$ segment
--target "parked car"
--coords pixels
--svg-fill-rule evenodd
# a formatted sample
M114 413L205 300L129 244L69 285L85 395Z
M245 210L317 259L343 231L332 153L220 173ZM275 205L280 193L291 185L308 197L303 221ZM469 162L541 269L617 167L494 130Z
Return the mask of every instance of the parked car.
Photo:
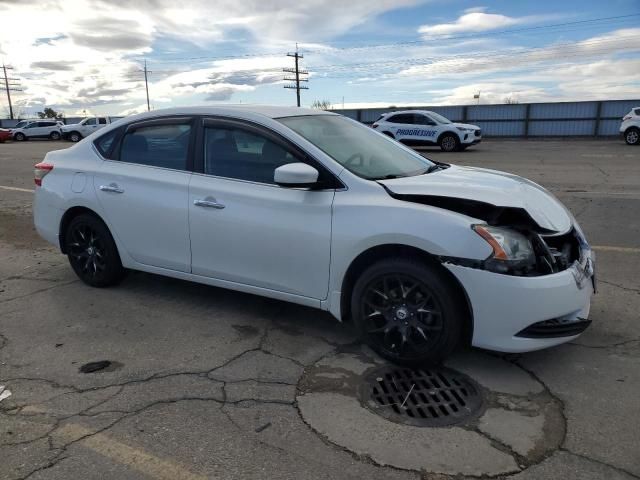
M5 141L10 139L12 138L12 134L10 129L0 128L0 143L4 143Z
M459 341L469 339L474 346L506 352L520 352L553 346L574 339L588 327L590 302L594 287L594 256L575 218L555 197L539 185L518 176L480 168L461 167L433 161L355 121L330 112L284 107L223 106L159 110L136 115L66 150L51 151L35 168L34 223L39 234L66 254L75 273L89 286L104 287L118 283L129 268L275 298L329 311L337 319L353 321L364 341L386 358L403 363L435 362L445 358Z
M429 146L438 145L442 150L447 152L463 150L472 145L480 143L482 139L481 129L475 125L460 123L454 123L443 116L431 111L417 110L410 110L382 114L371 126L386 135L397 140L406 145L413 146Z
M67 139L73 142L77 142L106 126L123 117L112 117L104 116L102 117L91 117L85 118L76 124L71 124L63 126L62 129L63 138Z
M61 137L61 127L63 123L54 119L41 119L39 120L28 121L25 125L11 129L13 139L17 141L24 141L33 138L48 138L52 140L59 140Z
M622 123L619 130L628 145L640 145L640 107L635 107L622 119Z

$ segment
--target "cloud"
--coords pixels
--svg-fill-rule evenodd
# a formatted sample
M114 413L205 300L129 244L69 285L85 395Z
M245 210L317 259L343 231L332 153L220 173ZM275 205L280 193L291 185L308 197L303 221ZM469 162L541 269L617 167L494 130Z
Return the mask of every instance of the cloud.
M59 71L72 71L79 62L75 61L67 61L62 60L58 61L39 61L31 63L31 69L41 69Z
M534 21L537 17L525 17L515 18L500 14L492 14L476 9L467 9L465 14L459 17L455 22L432 25L424 25L419 27L418 32L422 34L426 38L434 36L443 36L464 33L472 33L483 32L530 22Z

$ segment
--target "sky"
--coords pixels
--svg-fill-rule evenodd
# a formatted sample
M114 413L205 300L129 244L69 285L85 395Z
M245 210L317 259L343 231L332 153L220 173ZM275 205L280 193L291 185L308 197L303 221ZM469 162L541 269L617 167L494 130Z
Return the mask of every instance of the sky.
M567 0L559 1L489 0L478 2L458 0L138 0L0 0L0 61L14 68L7 71L23 91L11 93L16 112L24 118L48 106L69 116L89 114L124 115L147 110L143 68L147 62L151 108L228 103L295 105L295 90L287 89L282 69L293 67L294 58L286 56L298 47L309 80L301 94L304 107L315 101L328 101L335 108L387 106L590 100L597 99L640 99L640 0ZM7 100L5 95L0 96L0 116L7 116Z

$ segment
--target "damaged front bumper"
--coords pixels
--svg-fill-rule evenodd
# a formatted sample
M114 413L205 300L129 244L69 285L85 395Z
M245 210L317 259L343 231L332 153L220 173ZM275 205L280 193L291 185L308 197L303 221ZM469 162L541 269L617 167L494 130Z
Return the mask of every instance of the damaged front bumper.
M442 263L458 280L466 291L473 313L473 327L472 346L506 352L522 352L546 348L572 340L587 328L591 297L595 290L595 259L591 250L583 250L580 261L574 262L568 269L552 274L528 277L507 275L447 262Z

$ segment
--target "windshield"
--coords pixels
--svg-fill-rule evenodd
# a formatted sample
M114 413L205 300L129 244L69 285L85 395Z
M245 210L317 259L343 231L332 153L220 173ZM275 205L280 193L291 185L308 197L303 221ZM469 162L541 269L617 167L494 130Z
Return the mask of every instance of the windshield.
M286 117L278 120L306 139L354 174L367 179L379 179L411 176L427 173L435 164L416 153L370 128L359 123L341 116L325 115L312 115L310 116Z
M30 122L26 121L20 121L12 128L22 128L28 124Z
M452 123L450 120L443 116L434 112L429 111L431 112L428 112L429 116L436 120L439 123L444 124L448 124Z

